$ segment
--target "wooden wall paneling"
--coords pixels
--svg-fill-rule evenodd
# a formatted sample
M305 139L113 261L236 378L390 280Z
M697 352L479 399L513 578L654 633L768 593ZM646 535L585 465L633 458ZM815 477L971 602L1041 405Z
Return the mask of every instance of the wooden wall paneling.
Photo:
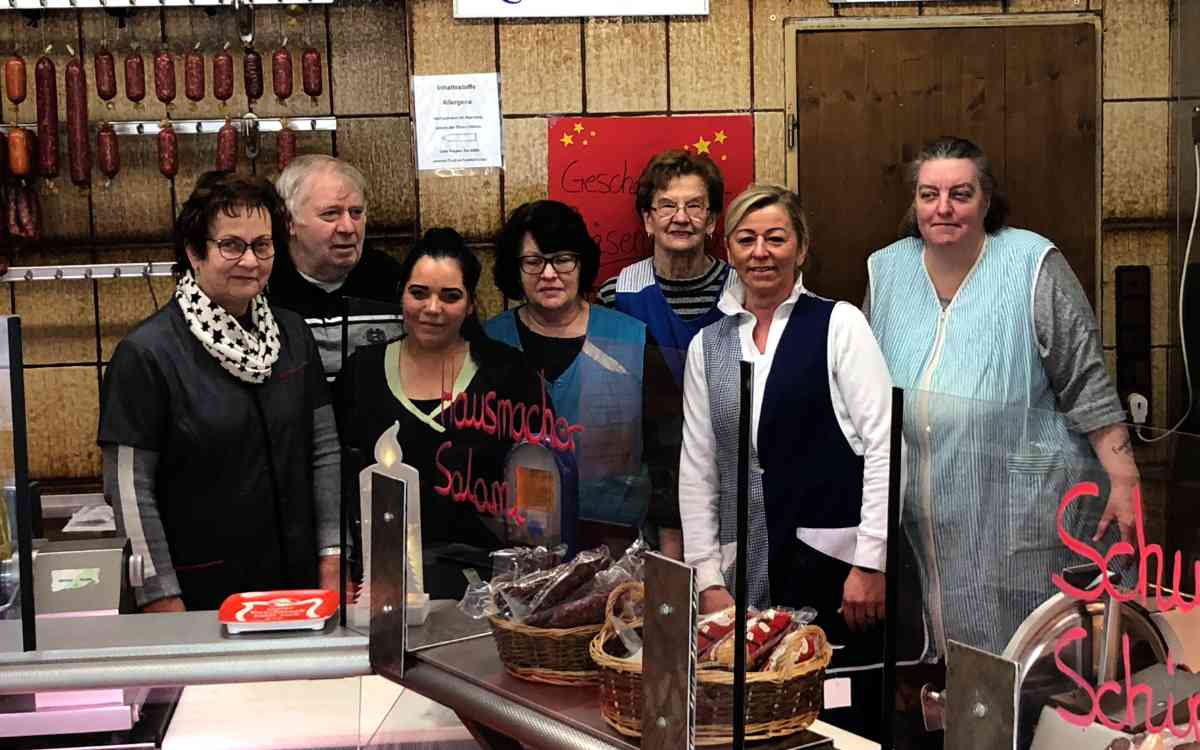
M176 213L191 194L200 175L215 168L217 137L215 133L204 133L200 134L177 134L179 170L174 180L174 209ZM245 144L239 140L238 159L238 169L249 171L250 163L245 154ZM155 174L165 183L169 182L156 170Z
M130 277L119 279L101 279L96 282L99 315L100 357L103 362L109 361L117 344L139 323L171 300L175 287L174 277ZM98 251L97 262L158 262L175 260L172 246L160 245L155 246L121 247Z
M1170 265L1170 233L1166 230L1135 230L1107 230L1103 232L1102 275L1103 315L1102 328L1104 346L1116 346L1115 313L1115 271L1120 266L1143 265L1151 268L1151 346L1172 345L1176 328L1173 315L1174 295L1167 292L1171 288Z
M546 118L536 117L532 118L508 118L503 121L505 178L504 183L504 211L509 213L522 204L530 201L548 198L547 132L548 124Z
M921 6L921 14L925 16L1000 14L1004 13L1004 4L999 0L990 0L981 2L971 2L955 3L943 5L926 3Z
M380 250L401 262L412 247L412 240L393 237L368 237L368 243L374 248Z
M60 11L48 12L37 20L23 13L10 11L0 14L0 39L9 40L4 43L3 50L6 60L9 53L17 53L25 59L27 78L27 97L21 104L14 107L5 97L5 115L9 122L28 124L36 123L36 101L34 79L34 69L36 62L44 53L45 47L53 45L49 56L55 63L58 76L58 90L60 117L65 120L65 89L63 78L66 63L72 56L67 53L67 44L77 55L80 50L78 13ZM94 82L89 77L89 85ZM65 153L65 140L62 145Z
M935 54L940 67L940 76L936 84L940 93L940 110L936 119L914 134L911 145L915 152L928 140L944 134L957 135L971 140L981 147L993 163L993 170L1002 185L1005 180L1006 127L1005 123L1006 103L1004 82L1005 59L1005 35L1000 28L964 28L940 30L935 38L931 52ZM938 49L945 50L945 54L936 55ZM905 205L911 197L905 192Z
M256 11L256 27L255 48L263 55L264 69L264 96L254 104L255 114L265 117L328 115L332 113L329 86L324 86L320 97L313 98L303 93L300 64L301 52L310 44L316 47L324 60L328 59L328 46L326 42L324 9L319 6L288 5L262 8ZM293 94L285 100L280 100L273 95L271 57L274 52L282 46L285 40L292 57L293 71ZM380 65L384 61L361 61L361 65L367 69ZM397 7L391 11L398 14L402 11Z
M99 392L96 366L81 367L59 367L26 369L25 374L29 469L30 476L35 479L88 478L99 476L101 470L99 449L96 443L96 432L99 419Z
M501 227L500 192L500 171L495 169L464 170L462 176L440 176L435 172L427 171L418 173L418 188L420 192L420 226L422 231L437 226L446 226L454 228L470 241L491 241Z
M162 14L159 8L135 8L125 16L123 26L116 16L93 10L80 13L84 46L84 61L89 87L89 116L95 122L147 119L146 101L136 104L127 99L124 71L124 60L136 44L147 62L147 98L160 106L153 93L152 60L161 43ZM97 95L95 67L95 52L106 47L113 56L116 71L117 95L107 103ZM181 81L178 95L182 97ZM60 67L60 89L62 71ZM182 66L181 59L176 65Z
M15 304L13 312L22 317L24 361L29 364L50 364L92 362L96 361L96 315L92 281L74 280L14 284ZM50 252L25 254L19 257L20 263L27 265L68 264L84 264L92 261L91 253L79 251L69 252L56 248Z
M1087 8L1087 0L1008 0L1008 8L1010 13L1066 11L1081 11Z
M1005 95L1007 110L1005 185L1013 201L1010 224L1034 230L1053 239L1071 265L1094 305L1096 290L1096 203L1095 170L1097 127L1096 32L1090 24L1007 29ZM1164 137L1161 163L1166 166L1166 141ZM1163 109L1164 128L1167 112Z
M239 118L248 110L243 77L243 46L237 33L236 20L231 9L222 7L211 11L203 9L168 8L163 11L168 46L179 56L176 62L177 86L177 99L173 108L176 117L184 119L198 118L217 119L226 117ZM206 97L194 105L184 95L182 54L198 43L205 58ZM227 102L218 101L213 93L213 77L212 60L226 46L233 57L234 79L233 94ZM151 61L156 49L147 50L148 91L146 105L147 119L164 116L164 106L154 97ZM262 50L257 43L256 48L264 57L265 74L269 75L269 50ZM268 79L263 89L269 92L270 84ZM266 12L261 10L255 14L262 14Z
M785 115L780 112L759 112L754 115L755 154L755 181L784 185L786 181L786 144Z
M840 17L888 17L917 16L919 10L917 5L892 5L860 5L838 6L835 14Z
M750 106L750 51L747 42L750 32L749 4L741 0L712 3L707 17L672 17L669 24L670 107L674 111L746 109Z
M1103 94L1105 98L1139 98L1166 97L1170 95L1170 65L1171 61L1169 28L1170 6L1169 0L1140 0L1136 2L1115 3L1104 13L1104 62Z
M80 243L89 241L91 235L90 218L90 190L78 188L70 181L67 157L65 130L60 130L60 143L62 150L60 156L60 176L53 180L37 179L34 183L40 199L42 238L39 244L49 246L59 243ZM103 175L94 170L92 174L92 186L104 181Z
M505 301L502 294L494 282L494 270L496 253L494 245L477 245L472 248L482 265L482 272L476 296L478 315L481 321L485 321L497 315L505 309Z
M495 22L490 19L457 20L453 18L452 4L441 0L412 0L409 4L412 14L413 32L412 36L414 67L416 75L481 73L496 71Z
M1105 102L1103 106L1103 173L1102 210L1104 218L1166 218L1169 211L1169 104L1164 101Z
M279 175L278 163L277 134L272 132L260 134L260 146L259 154L254 161L254 173L274 181ZM333 155L332 134L328 131L306 132L302 131L297 134L297 155L312 154L322 154ZM340 124L344 128L350 120L342 120Z
M785 104L786 56L785 20L794 17L811 17L832 16L833 10L827 0L751 0L753 13L752 29L754 52L753 62L754 104L755 108L783 108ZM786 33L796 33L794 27Z
M589 18L584 21L586 66L585 77L587 111L592 113L664 111L667 107L667 74L666 25L662 19L624 18Z
M367 207L368 227L378 230L412 231L416 223L416 181L414 177L412 126L408 118L391 117L387 118L360 118L339 120L337 139L338 156L353 164L363 172L368 184ZM465 203L459 210L470 210Z
M158 170L157 141L155 136L132 136L118 136L122 170L110 182L97 170L93 176L92 200L95 234L98 241L166 241L171 237L173 220L170 186Z
M576 20L518 19L500 22L501 107L504 114L578 113L582 108L582 71L580 22Z
M406 8L402 3L383 3L372 0L341 0L328 8L331 40L330 58L334 109L340 113L373 114L408 113L410 106Z

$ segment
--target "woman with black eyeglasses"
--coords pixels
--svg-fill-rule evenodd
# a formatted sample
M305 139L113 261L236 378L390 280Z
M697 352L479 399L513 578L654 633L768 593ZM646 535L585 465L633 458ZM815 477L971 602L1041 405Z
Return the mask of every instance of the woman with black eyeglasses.
M288 222L285 205L269 181L239 174L212 172L202 175L174 225L177 285L173 299L134 329L116 348L103 380L99 431L105 496L115 509L118 531L128 537L147 565L145 583L134 592L142 611L215 610L230 593L281 588L338 587L339 449L332 407L315 343L302 317L270 306L262 295L277 253L287 254Z
M507 298L526 301L487 322L489 336L524 351L531 367L541 372L558 413L584 430L576 436L576 455L580 472L579 518L636 527L644 522L657 532L663 550L681 560L682 548L676 482L682 419L680 391L666 362L644 323L630 316L586 301L598 274L600 251L580 214L558 201L538 201L521 205L511 215L498 237L495 282Z

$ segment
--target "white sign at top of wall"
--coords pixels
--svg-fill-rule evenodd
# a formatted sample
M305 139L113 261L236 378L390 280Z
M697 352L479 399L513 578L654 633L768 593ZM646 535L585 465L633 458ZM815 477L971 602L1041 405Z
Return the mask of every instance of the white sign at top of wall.
M534 17L642 16L663 15L708 15L710 0L454 0L454 17L459 18Z

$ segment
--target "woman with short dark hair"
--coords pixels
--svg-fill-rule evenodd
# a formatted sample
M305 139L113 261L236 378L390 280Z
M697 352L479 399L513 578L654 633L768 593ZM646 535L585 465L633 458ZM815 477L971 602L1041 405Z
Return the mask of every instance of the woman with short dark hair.
M487 334L523 351L532 367L542 373L558 413L585 429L575 438L580 475L580 518L638 526L646 516L669 554L681 556L676 480L681 419L679 389L645 324L623 313L590 304L586 299L597 276L600 252L579 213L561 202L545 200L520 205L512 214L498 237L495 276L497 285L509 299L524 300L524 304L487 321Z
M118 532L128 537L147 565L146 581L134 594L143 611L215 610L230 593L281 588L338 587L339 448L332 410L316 346L301 317L271 307L262 295L277 252L287 253L288 217L282 200L268 180L234 173L210 172L200 177L192 194L183 205L175 226L177 289L171 301L139 325L117 346L102 382L100 428L105 495L116 511Z

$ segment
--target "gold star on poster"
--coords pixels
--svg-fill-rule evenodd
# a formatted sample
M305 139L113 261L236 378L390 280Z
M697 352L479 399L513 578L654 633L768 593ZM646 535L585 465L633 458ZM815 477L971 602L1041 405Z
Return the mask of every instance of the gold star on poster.
M584 129L583 125L580 123L576 123L573 128L575 133L581 133Z
M573 136L569 134L565 134L560 138L560 142L565 146L573 145Z
M711 142L706 140L701 136L695 144L692 144L696 150L698 154L710 153L709 148Z
M727 140L727 136L724 130L720 130L715 133L714 137L714 141L719 144L723 144Z

